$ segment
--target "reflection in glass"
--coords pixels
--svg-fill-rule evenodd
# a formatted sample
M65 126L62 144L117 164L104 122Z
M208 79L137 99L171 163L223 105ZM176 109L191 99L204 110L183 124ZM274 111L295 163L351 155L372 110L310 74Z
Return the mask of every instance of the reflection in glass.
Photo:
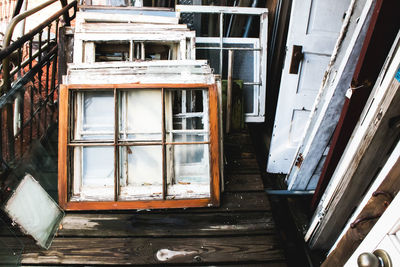
M193 198L208 197L210 193L210 175L209 152L209 148L208 144L191 144L189 145L168 145L166 150L167 182L167 195L171 198L185 198L189 197Z
M208 94L207 90L171 90L166 92L165 102L166 112L165 110L166 133L166 142L185 142L208 141L209 126L208 119L208 114L203 112L208 109Z
M120 196L120 200L147 199L162 198L162 187L163 183L162 164L162 146L125 146L120 148L120 187L121 185Z
M75 139L94 140L112 140L114 132L114 101L113 92L87 92L77 93L77 113L76 120Z
M162 101L161 90L157 89L141 89L139 90L134 90L123 92L121 93L120 118L120 135L122 140L147 141L161 141L162 123Z
M73 180L74 194L72 200L78 200L80 199L97 201L100 200L114 200L114 148L111 146L94 146L92 147L76 147L74 150L74 159L75 163L74 168L74 182Z

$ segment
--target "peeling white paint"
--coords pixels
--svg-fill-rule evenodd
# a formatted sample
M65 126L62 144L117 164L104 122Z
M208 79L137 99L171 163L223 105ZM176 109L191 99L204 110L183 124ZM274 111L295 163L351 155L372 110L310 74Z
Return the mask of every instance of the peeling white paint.
M170 260L175 257L182 256L184 256L197 253L196 251L177 251L166 249L161 249L157 251L156 256L157 260L162 261L162 262Z

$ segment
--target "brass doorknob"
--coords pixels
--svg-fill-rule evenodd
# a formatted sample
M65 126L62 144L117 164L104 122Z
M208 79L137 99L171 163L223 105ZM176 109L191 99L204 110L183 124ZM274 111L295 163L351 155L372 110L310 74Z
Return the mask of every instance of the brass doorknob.
M366 252L361 254L360 254L357 261L359 267L380 267L379 259L372 253Z
M387 252L381 249L377 249L379 250L376 250L372 253L366 252L359 255L357 262L359 267L393 267L390 257Z

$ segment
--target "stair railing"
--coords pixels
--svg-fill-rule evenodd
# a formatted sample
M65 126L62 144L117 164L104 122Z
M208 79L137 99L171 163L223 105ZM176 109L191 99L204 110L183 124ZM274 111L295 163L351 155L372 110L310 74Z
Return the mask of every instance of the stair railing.
M59 30L63 25L68 25L75 17L77 9L77 0L67 4L67 0L60 0L63 8L44 21L29 32L13 42L11 40L15 26L21 21L59 0L51 0L41 4L37 7L22 13L13 18L8 27L3 40L3 46L0 52L1 71L0 122L0 170L23 155L33 140L43 138L49 128L57 119L58 81L57 77Z

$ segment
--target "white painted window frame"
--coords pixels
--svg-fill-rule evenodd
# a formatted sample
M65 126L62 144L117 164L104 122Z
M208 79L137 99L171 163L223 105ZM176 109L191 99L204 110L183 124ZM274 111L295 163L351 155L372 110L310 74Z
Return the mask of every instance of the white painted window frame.
M255 68L255 76L257 76L254 87L260 86L254 93L254 100L253 113L245 113L245 122L264 122L265 120L266 83L267 73L267 45L268 9L262 8L229 7L221 6L179 5L178 5L175 8L178 13L193 13L216 14L220 15L219 19L220 33L219 37L196 37L196 43L219 43L218 47L209 49L220 49L220 54L219 73L222 73L223 59L223 55L222 50L244 50L239 48L224 48L224 44L232 44L236 43L241 44L247 44L252 43L257 46L257 42L254 39L258 40L258 46L248 50L254 50L258 55L259 59L254 61L259 63L257 68ZM223 22L225 14L242 15L255 15L260 16L260 29L259 38L243 38L223 37ZM205 49L200 47L196 49Z

